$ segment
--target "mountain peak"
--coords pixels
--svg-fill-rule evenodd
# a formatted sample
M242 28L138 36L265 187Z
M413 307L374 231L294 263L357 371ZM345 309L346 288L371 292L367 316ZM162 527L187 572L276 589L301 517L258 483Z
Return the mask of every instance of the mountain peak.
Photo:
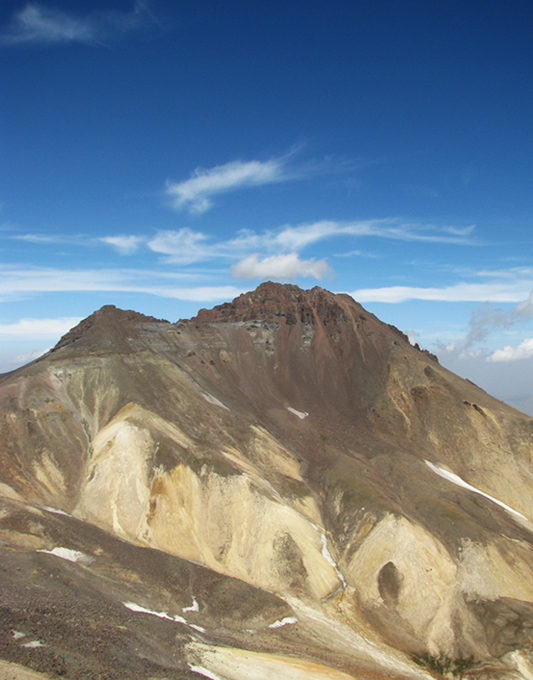
M309 290L304 290L293 284L282 284L269 281L261 284L254 290L240 295L231 302L215 306L212 310L203 309L190 321L197 323L209 323L232 322L269 319L277 317L284 318L287 325L295 325L298 319L303 323L315 324L318 319L333 321L346 320L347 316L346 303L348 296L336 295L317 286ZM363 308L351 301L361 312Z
M84 344L92 345L97 344L116 344L118 338L122 337L127 327L129 336L133 333L135 325L139 323L154 323L162 321L152 316L148 316L131 310L123 310L111 304L103 306L66 333L55 346L52 352L84 339Z

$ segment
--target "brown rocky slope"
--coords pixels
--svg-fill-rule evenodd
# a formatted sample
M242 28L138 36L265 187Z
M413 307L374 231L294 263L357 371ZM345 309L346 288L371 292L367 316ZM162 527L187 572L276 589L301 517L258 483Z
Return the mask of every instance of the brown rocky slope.
M412 346L400 331L384 324L346 295L269 283L233 301L174 324L106 306L68 333L44 358L0 379L0 563L4 576L0 604L4 641L0 658L41 672L69 677L264 678L357 678L412 677L533 678L533 421L443 368L432 356Z

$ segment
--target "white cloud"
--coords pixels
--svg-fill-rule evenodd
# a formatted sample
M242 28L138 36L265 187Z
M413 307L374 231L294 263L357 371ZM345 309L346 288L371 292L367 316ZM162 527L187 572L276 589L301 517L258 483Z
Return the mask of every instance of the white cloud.
M284 280L292 280L299 276L321 279L334 273L324 258L318 261L313 259L301 260L296 252L274 256L266 257L262 260L259 260L258 254L249 255L231 267L232 276L248 279L257 277L265 279Z
M63 239L59 239L53 236L46 235L32 234L26 234L22 235L14 235L9 237L16 240L20 240L31 243L39 244L54 243L63 242Z
M492 284L486 284L492 286L501 293L505 291L514 293L517 285L526 291L519 296L519 302L515 307L506 310L499 307L495 307L490 301L516 302L516 299L512 299L486 295L484 303L472 311L469 323L470 329L465 338L460 342L456 342L441 348L442 353L464 355L470 347L486 339L496 330L507 329L514 325L533 319L533 292L527 293L533 285L533 280L522 281L524 280L513 281L510 276L503 276L498 272L499 277L504 283ZM490 361L505 361L521 358L526 348L515 348L507 346L502 350L498 350L491 356ZM510 270L507 274L511 274L514 270ZM527 300L522 299L528 294ZM526 272L531 274L531 270Z
M207 245L208 237L200 232L195 232L188 228L183 228L178 231L166 230L168 231L161 231L152 239L147 244L152 251L169 256L168 261L180 264L189 264L203 260L209 259L217 254L212 246Z
M72 270L48 268L20 268L0 265L0 299L16 299L23 296L36 295L49 292L92 292L96 291L113 292L143 293L160 297L178 299L188 301L211 302L223 301L237 296L245 290L232 286L215 286L179 287L174 286L175 281L190 278L190 276L173 273L163 273L146 270L122 269L100 269Z
M430 287L426 288L420 287L397 286L372 289L361 289L353 291L350 295L360 302L377 302L398 303L410 300L425 300L455 302L483 302L488 300L496 302L519 302L527 295L533 284L532 280L519 280L506 283L466 283L462 282L454 285L441 288Z
M357 221L347 222L331 220L324 220L294 227L289 225L284 227L276 233L268 233L273 242L287 250L297 250L324 240L342 236L355 237L373 237L393 240L459 244L474 244L470 237L474 227L464 231L451 232L452 227L438 228L431 224L417 224L409 223L396 219Z
M0 337L40 337L38 338L49 337L54 338L64 334L81 321L81 317L60 317L62 318L50 319L51 318L41 319L29 318L20 320L15 323L5 324L0 324Z
M13 17L11 23L0 36L0 45L6 46L24 43L43 44L74 43L81 43L92 44L119 37L155 24L154 18L142 2L136 1L132 11L128 13L115 11L95 12L89 15L78 17L72 16L57 9L44 7L36 3L30 3Z
M503 349L496 350L494 353L487 357L487 361L492 362L507 362L530 358L533 357L533 338L525 338L518 346L514 347L510 345L505 346Z
M143 238L131 235L124 235L120 236L114 236L104 237L97 239L116 248L120 254L125 255L133 254L138 248L139 244L145 240Z
M172 199L172 206L179 210L186 208L192 213L202 213L210 209L213 205L212 196L248 186L256 186L281 182L290 178L285 171L286 158L282 157L263 162L259 161L234 161L209 169L196 169L190 179L178 183L167 181L166 192Z
M23 354L16 355L5 360L5 363L16 367L24 365L33 361L49 351L52 347L46 347L45 349L35 350L30 351Z
M206 234L186 228L177 231L169 230L161 231L147 243L150 249L167 256L166 261L181 264L187 264L215 258L237 259L245 257L255 252L262 255L298 252L319 242L338 237L370 237L409 241L415 240L463 244L468 242L464 237L456 235L450 236L442 230L438 231L433 225L426 226L407 224L402 224L395 220L385 220L349 222L323 221L295 226L286 225L276 230L269 230L259 233L249 230L240 230L234 238L224 241L212 242Z

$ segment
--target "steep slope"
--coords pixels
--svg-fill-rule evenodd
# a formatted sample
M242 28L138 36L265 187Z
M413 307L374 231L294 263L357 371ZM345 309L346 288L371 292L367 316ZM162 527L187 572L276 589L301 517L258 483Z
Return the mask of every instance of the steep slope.
M202 623L195 642L180 647L174 672L214 674L221 678L284 677L420 677L447 672L482 678L532 678L533 608L533 421L442 368L433 356L410 345L404 334L380 321L347 296L268 283L233 301L174 324L105 306L67 334L46 357L1 379L0 491L4 508L0 525L6 560L35 560L35 547L50 550L66 537L72 548L93 556L94 563L75 563L74 583L91 581L100 594L115 600L123 582L107 590L98 571L97 547L84 550L85 533L102 529L101 541L137 544L143 556L164 553L205 567L210 579L232 579L268 599L252 596L254 615L265 631L258 637L241 612L242 624L225 637ZM139 591L166 625L175 626L169 610L144 586ZM272 608L278 607L283 626L270 628ZM54 540L47 522L62 524ZM72 522L80 529L77 544L72 544Z

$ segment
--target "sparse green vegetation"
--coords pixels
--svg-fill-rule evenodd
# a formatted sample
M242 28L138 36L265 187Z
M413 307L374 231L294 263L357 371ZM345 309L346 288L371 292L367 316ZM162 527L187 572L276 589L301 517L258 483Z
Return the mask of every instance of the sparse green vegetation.
M465 671L471 668L474 664L474 657L452 659L446 656L441 656L437 657L429 654L425 654L421 656L413 655L412 658L415 663L420 666L425 667L443 676L451 672L454 677L461 679Z

